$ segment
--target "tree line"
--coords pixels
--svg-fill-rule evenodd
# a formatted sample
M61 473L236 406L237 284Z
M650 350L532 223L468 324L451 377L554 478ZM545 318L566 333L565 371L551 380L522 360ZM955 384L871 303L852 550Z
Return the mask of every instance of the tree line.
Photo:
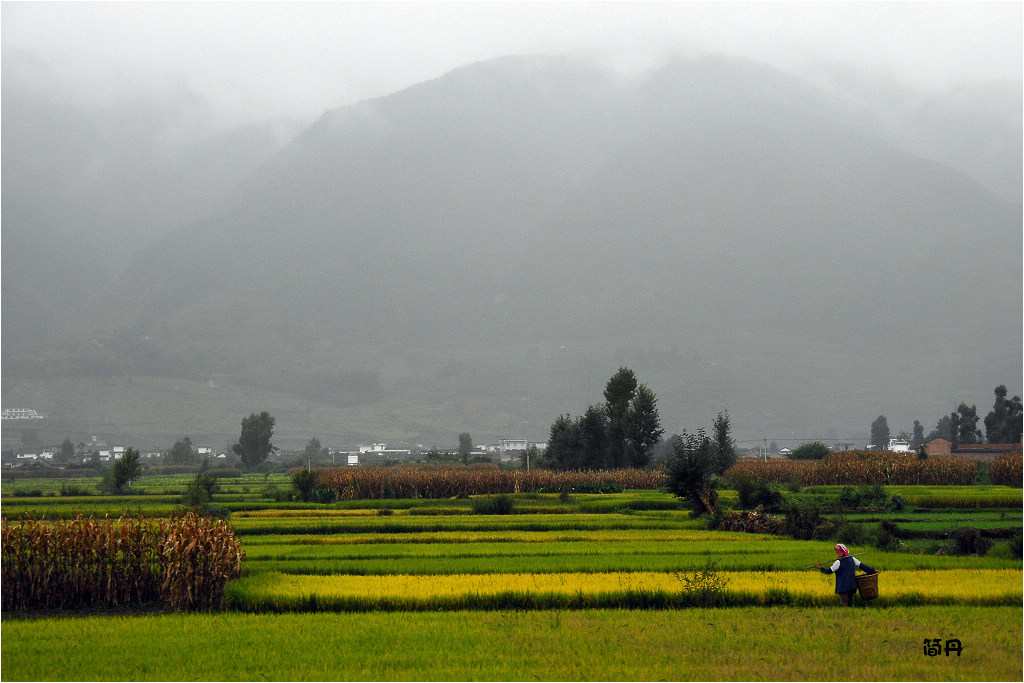
M955 445L989 443L997 444L1020 443L1024 421L1024 409L1020 395L1007 398L1008 391L1005 385L999 385L994 390L995 397L993 406L982 422L976 406L961 402L958 407L949 414L941 417L932 431L926 435L921 421L915 420L912 435L901 433L899 437L908 439L910 448L915 449L936 438L946 439ZM871 441L877 447L885 448L891 436L885 415L880 415L871 424ZM979 421L985 426L984 438L979 425Z

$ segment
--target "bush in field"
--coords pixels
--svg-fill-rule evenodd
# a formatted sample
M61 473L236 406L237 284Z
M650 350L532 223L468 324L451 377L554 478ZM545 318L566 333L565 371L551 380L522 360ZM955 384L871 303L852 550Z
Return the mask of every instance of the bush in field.
M89 490L82 486L66 483L62 483L60 489L60 496L73 497L89 495Z
M804 540L821 539L832 531L832 523L822 516L821 504L816 499L805 497L793 497L787 501L784 511L784 532L798 540Z
M1024 483L1022 480L1022 452L1003 454L992 460L988 468L990 479L993 484L1015 487L1021 487Z
M225 582L240 575L243 553L231 529L222 521L215 522L190 512L180 518L167 521L145 521L141 518L97 521L79 516L73 520L53 523L28 521L11 524L4 518L2 525L2 606L3 612L22 612L31 610L127 607L157 603L174 610L207 610L221 607Z
M186 506L198 509L205 508L212 499L212 495L217 488L216 478L205 473L198 473L191 482L187 485L182 502Z
M314 490L319 483L319 474L318 470L308 469L301 469L291 475L292 485L298 494L301 501L310 502L313 497Z
M712 478L716 461L714 445L701 428L697 433L692 435L685 432L675 442L673 455L667 461L668 475L667 490L674 495L686 501L691 510L697 514L713 514L717 506L718 494L712 487Z
M729 580L718 568L717 561L708 559L702 568L686 572L679 572L675 574L680 583L685 605L697 607L709 607L720 606L724 604L724 596L723 592Z
M838 530L836 536L839 542L843 543L849 546L854 545L865 545L870 539L870 533L862 524L854 522L848 522L841 525Z
M512 514L514 510L514 502L510 495L504 494L500 494L494 497L478 498L473 499L472 504L472 509L475 514L488 514L503 515Z
M871 541L872 545L880 549L887 550L897 549L899 546L898 536L900 531L896 523L886 520L882 520L877 531L872 536Z
M105 492L116 494L124 492L131 485L131 481L137 478L140 472L141 466L139 461L140 455L136 449L128 448L121 457L117 459L109 469L105 471L99 488Z
M985 555L992 546L993 542L983 537L978 529L970 525L956 528L953 532L949 548L951 553L958 555L976 555L981 556Z
M793 460L820 460L831 453L829 447L822 443L816 442L807 443L803 444L794 450L788 457Z
M863 485L856 488L849 486L844 487L839 495L838 502L840 506L847 509L868 508L886 508L891 500L884 488L878 484L872 485Z
M781 509L782 501L782 494L777 485L772 483L757 480L751 476L746 474L737 477L735 482L740 508L749 509L761 506L768 512L776 512Z

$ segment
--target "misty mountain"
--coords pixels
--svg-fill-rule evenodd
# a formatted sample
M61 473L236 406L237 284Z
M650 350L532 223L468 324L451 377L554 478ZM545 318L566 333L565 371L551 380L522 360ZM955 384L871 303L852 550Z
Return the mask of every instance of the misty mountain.
M530 424L530 438L542 438L558 413L583 411L618 365L628 365L657 393L667 430L697 427L728 407L738 434L859 433L881 412L897 430L939 417L953 399L990 396L992 387L1021 376L1021 202L1007 199L1006 179L986 177L987 159L1020 171L1020 129L1002 147L994 137L1013 128L988 125L996 104L904 107L898 119L862 92L826 87L747 61L718 57L674 61L640 79L624 79L565 57L515 57L471 65L392 95L332 110L190 223L156 239L111 280L111 294L103 299L99 338L65 352L67 368L257 387L339 407L406 408L400 419L414 438L438 438L454 430L494 439L505 425ZM5 371L38 372L48 359L9 356L5 343ZM940 140L961 130L983 145L950 151ZM31 222L17 220L12 229L32 231ZM9 226L5 203L5 267Z
M2 85L3 265L3 311L5 352L52 347L105 329L108 317L102 303L107 289L136 252L158 236L189 224L206 213L222 196L283 146L288 125L270 121L221 131L213 122L209 105L181 85L149 93L124 94L112 104L103 105L65 87L48 67L27 54L4 52Z

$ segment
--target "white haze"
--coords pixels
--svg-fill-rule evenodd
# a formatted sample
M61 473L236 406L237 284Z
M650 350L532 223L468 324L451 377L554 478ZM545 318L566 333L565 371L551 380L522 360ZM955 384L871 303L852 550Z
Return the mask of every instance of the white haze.
M3 405L42 408L54 421L52 437L114 431L109 408L86 393L68 399L59 372L133 376L138 396L165 398L146 373L190 380L190 391L212 391L223 383L284 389L283 378L342 407L382 415L377 396L399 391L416 433L443 444L462 431L504 438L529 421L531 438L542 438L555 414L583 411L618 365L628 365L659 394L666 430L693 429L728 407L739 439L863 438L876 414L887 414L894 435L920 419L927 431L962 399L985 412L998 383L1020 393L1020 250L1022 3L690 3L397 3L68 3L0 2L3 61ZM308 249L338 276L358 271L341 260L398 243L410 250L464 248L462 263L496 291L460 291L466 301L442 311L419 305L435 268L386 297L389 278L361 277L381 288L357 297L327 275L312 288L297 282L308 256L288 244L332 231L359 238L361 222L411 230L388 244L371 231L356 249ZM630 278L607 290L639 305L609 307L598 294L607 282L587 280L618 224L674 225L681 196L702 186L706 198L746 192L758 221L724 201L719 214L692 214L749 231L734 243L707 241L690 274L671 259L692 249L656 232L644 238L659 248L630 252L646 290L630 300ZM745 152L781 139L775 172L733 177L732 185L693 171L661 195L662 149L690 149L686 133L730 115L762 119L761 139L724 138L691 150L747 169ZM270 295L274 282L306 306L272 305L278 328L237 328L227 323L255 306L247 288L257 270L237 258L227 223L277 242L281 226L303 225L281 243L256 284ZM179 411L146 434L164 446L187 433L228 440L248 406L248 388L227 420ZM348 115L377 110L408 124L414 138L358 156L364 130L328 136ZM494 57L569 54L582 68L512 93L504 65L540 61ZM791 109L783 121L752 104L733 111L694 86L702 84L750 95L766 87ZM448 332L437 321L463 314L462 330L497 332L458 357L444 339L425 351L405 341ZM370 183L360 202L388 210L350 219L341 198L353 178L376 173L403 192ZM493 253L516 246L531 272L509 272L500 287L479 244L459 235L477 235ZM283 439L300 444L327 422L273 405ZM818 212L836 218L860 259L817 237ZM557 280L567 264L552 261L576 243L598 251L573 263L576 290ZM504 318L533 322L524 345L497 348ZM426 183L460 210L436 218L445 230L432 233ZM715 312L712 297L680 297L692 285L711 295L707 273L721 279L726 313ZM481 414L502 424L464 424L463 406L486 394ZM802 232L794 243L749 241L755 230ZM402 344L353 332L407 325ZM570 167L579 186L525 182ZM551 248L546 226L574 225L560 252ZM332 447L383 438L379 433L338 432ZM779 67L786 75L734 60L673 58L718 53ZM542 125L524 136L525 107L544 105ZM479 140L487 140L498 163L473 167ZM624 75L663 73L663 79L607 79L594 60ZM480 231L497 205L510 233ZM450 130L451 123L475 116L500 126ZM313 318L327 315L332 346L322 347ZM817 182L819 202L783 201ZM293 341L305 334L318 355L294 356ZM628 201L636 179L658 205ZM466 168L474 168L472 197L457 182ZM805 164L797 154L802 143L823 153ZM875 202L836 202L860 189ZM815 357L787 340L797 329ZM850 293L841 290L852 272L864 275ZM849 135L852 130L872 141L871 154ZM561 334L579 309L590 315ZM955 231L962 212L974 234ZM694 102L705 118L680 116ZM506 190L506 178L520 180L519 195ZM618 111L585 104L618 100ZM446 143L427 156L421 151L438 139ZM709 272L718 258L734 270ZM343 333L366 345L361 356ZM833 170L808 179L806 168ZM332 381L352 393L338 399ZM651 253L667 262L650 270ZM853 231L883 225L873 236ZM253 352L235 353L240 338Z
M2 41L4 50L26 51L70 87L101 102L118 103L135 89L188 88L211 103L225 126L244 120L290 117L310 122L326 110L399 90L469 63L511 54L572 52L597 57L627 72L654 66L670 55L716 52L751 58L791 69L827 64L849 64L881 76L911 81L927 88L945 88L967 81L1022 78L1021 2L910 3L642 2L554 3L500 2L132 3L3 2Z

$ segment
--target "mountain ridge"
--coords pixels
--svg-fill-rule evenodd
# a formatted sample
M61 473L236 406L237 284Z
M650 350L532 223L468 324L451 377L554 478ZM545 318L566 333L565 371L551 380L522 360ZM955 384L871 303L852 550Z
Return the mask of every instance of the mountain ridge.
M962 173L892 145L886 132L854 114L807 81L745 60L710 58L676 61L638 81L626 82L574 59L530 56L471 65L397 93L330 111L264 164L207 215L149 245L116 282L106 325L129 353L112 351L111 362L138 376L153 372L279 389L331 405L372 407L402 396L410 412L431 404L466 405L462 397L511 392L500 413L535 424L586 406L580 392L624 364L655 375L670 432L727 408L750 434L804 419L846 432L897 408L924 422L953 389L985 396L1021 365L994 340L938 323L952 310L998 337L1019 339L1020 296L993 282L986 268L1020 280L1020 207ZM827 409L830 383L857 387L847 406ZM590 357L565 364L556 349L591 347ZM965 375L950 381L934 370L958 364ZM904 350L902 329L929 331ZM948 347L966 344L984 359L963 358ZM436 416L412 428L437 436ZM894 382L893 367L902 367L914 389ZM880 389L889 397L884 405L870 395Z

